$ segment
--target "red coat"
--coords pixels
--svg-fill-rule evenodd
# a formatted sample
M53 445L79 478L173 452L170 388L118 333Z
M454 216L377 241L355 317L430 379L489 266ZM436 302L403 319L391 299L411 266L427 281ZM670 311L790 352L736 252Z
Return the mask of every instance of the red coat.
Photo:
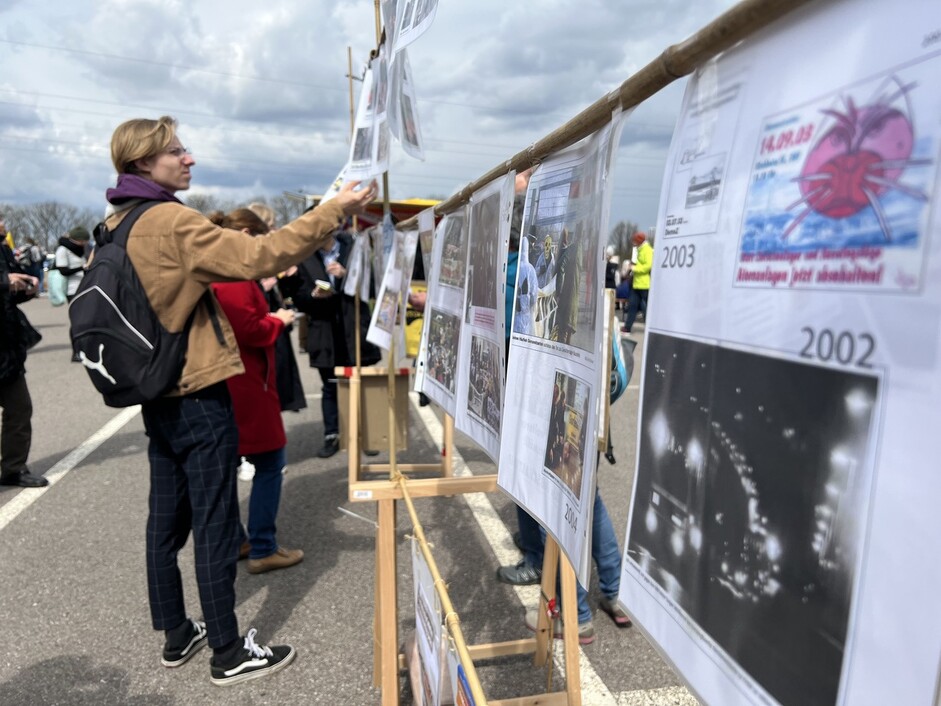
M243 455L276 450L287 445L276 381L274 344L284 327L283 322L269 313L268 304L258 284L253 281L212 284L216 296L235 333L245 373L229 378L227 384L232 398L239 435L239 453Z

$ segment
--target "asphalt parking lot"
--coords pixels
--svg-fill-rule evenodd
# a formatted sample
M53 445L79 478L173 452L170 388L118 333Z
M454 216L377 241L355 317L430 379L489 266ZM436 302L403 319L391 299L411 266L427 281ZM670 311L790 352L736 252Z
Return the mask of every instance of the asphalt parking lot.
M239 570L237 611L243 631L255 626L260 642L291 642L300 653L295 664L276 676L222 689L209 684L208 652L175 671L160 666L161 637L150 628L144 569L144 532L148 491L147 441L139 413L105 408L81 367L69 362L67 312L40 298L22 307L44 338L28 359L28 380L35 410L31 469L55 481L45 490L0 488L0 619L7 647L0 661L0 704L224 704L238 700L258 704L377 704L382 696L372 685L375 506L348 502L345 451L329 459L317 458L322 432L317 375L299 354L309 408L285 415L289 462L279 519L279 538L283 545L305 549L305 562L291 569L255 576ZM494 581L496 567L519 559L509 535L515 527L513 503L500 493L416 500L417 511L470 644L525 638L524 606L536 603L535 587L518 590ZM638 628L618 629L603 612L594 616L598 640L581 649L583 704L696 704ZM598 480L619 539L623 540L630 498L638 392L636 376L626 395L613 407L614 466L602 460ZM546 672L533 667L529 656L490 659L476 665L488 699L503 699L545 691ZM435 461L440 453L439 415L433 407L419 408L412 393L408 451L398 456L401 463ZM411 520L400 503L397 520L399 631L402 642L414 627L409 546ZM459 434L457 472L491 473L495 470L484 452ZM199 616L191 554L185 549L181 564L190 612ZM411 703L411 690L403 673L400 703ZM244 512L249 484L239 483ZM551 689L563 688L555 668ZM590 600L597 609L596 584Z

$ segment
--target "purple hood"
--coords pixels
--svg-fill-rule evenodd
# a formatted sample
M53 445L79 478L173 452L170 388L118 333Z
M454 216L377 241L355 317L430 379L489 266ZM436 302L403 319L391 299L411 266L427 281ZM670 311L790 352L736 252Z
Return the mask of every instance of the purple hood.
M170 192L153 181L134 174L125 173L118 176L116 187L107 189L106 198L109 203L119 205L129 200L136 199L144 199L148 200L182 202Z

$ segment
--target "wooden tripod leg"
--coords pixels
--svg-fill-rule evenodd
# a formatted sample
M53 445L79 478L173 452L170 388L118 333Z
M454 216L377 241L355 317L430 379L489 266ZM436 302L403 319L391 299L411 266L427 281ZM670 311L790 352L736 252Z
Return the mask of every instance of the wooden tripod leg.
M574 569L566 556L561 556L559 560L561 583L564 653L565 659L566 691L568 695L568 706L581 706L581 692L579 659L577 589Z
M533 662L537 666L544 666L548 660L553 637L553 626L547 614L549 601L553 600L556 594L556 578L559 559L559 549L557 544L552 538L547 536L545 544L542 572L541 593L539 601L536 640L536 648Z
M380 561L380 542L377 530L375 553L375 572L373 630L373 687L378 688L382 687L381 678L382 669L381 650L381 624L380 620L381 606L382 567Z
M362 412L361 397L362 392L361 381L358 370L354 369L353 375L349 380L349 428L347 432L348 466L348 482L351 486L359 481L361 469L360 462L360 436L362 432L361 416Z
M379 598L377 602L379 629L379 644L381 667L382 706L399 706L397 610L397 589L395 530L395 500L380 500L378 504L377 561L380 582L378 586Z
M445 413L444 418L443 445L442 472L443 477L448 478L453 476L453 455L454 433L454 418Z

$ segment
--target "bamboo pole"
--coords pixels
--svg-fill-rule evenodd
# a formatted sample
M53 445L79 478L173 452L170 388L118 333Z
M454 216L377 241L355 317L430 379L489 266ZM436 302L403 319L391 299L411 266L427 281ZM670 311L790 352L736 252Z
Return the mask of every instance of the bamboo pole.
M427 543L424 532L408 490L404 477L399 476L397 481L413 524L413 530L421 551L433 577L435 590L440 600L445 616L445 623L453 639L467 678L475 703L484 706L487 702L461 627L459 617L452 604L443 580L438 570L436 563Z
M750 35L764 28L793 10L815 0L743 0L682 42L669 46L655 59L626 80L617 88L601 98L570 120L527 148L494 167L476 180L434 207L435 213L442 216L468 203L472 194L495 179L512 171L521 171L537 164L548 156L592 134L609 122L614 108L625 110L635 107L673 82L691 73L705 63ZM413 217L400 224L403 229L411 226L417 217Z

